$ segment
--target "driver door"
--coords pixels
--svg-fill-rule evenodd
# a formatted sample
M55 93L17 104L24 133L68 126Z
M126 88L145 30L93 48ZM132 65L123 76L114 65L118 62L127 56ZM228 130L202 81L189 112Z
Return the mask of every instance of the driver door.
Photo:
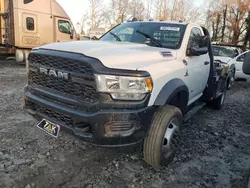
M74 32L71 22L67 19L59 17L55 17L55 23L54 21L55 25L55 39L56 39L55 41L57 42L70 41L75 39Z
M207 54L196 56L189 56L187 55L185 59L187 63L187 74L185 75L187 84L189 89L190 102L192 102L196 100L201 97L205 88L206 87L209 75L210 65L210 58L208 53L205 53ZM198 39L197 41L197 36L203 36L203 31L199 28L197 27L193 27L190 35L188 44L187 49L188 50L192 47L199 47L200 45Z

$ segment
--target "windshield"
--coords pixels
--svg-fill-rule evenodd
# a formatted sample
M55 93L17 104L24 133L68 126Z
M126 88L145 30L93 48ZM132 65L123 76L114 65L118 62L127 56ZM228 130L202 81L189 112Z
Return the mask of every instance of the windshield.
M221 47L213 46L213 52L214 56L228 57L233 58L237 55L236 54L234 50L232 49L230 49L226 47Z
M177 49L180 47L181 43L185 30L186 26L182 24L161 23L161 22L156 23L144 22L130 22L119 25L110 31L105 34L100 40L103 41L118 41L127 42L140 43L144 44L153 45L152 41L152 39L150 44L149 39L149 38L142 34L141 35L142 32L148 35L159 42L163 48Z

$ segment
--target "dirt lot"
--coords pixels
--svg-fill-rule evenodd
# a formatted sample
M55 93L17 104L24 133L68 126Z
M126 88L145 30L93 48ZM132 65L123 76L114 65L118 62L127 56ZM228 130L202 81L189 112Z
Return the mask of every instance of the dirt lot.
M38 187L42 188L51 187L85 187L89 188L94 187L129 187L133 188L140 187L174 187L178 188L187 187L218 187L246 188L250 173L250 98L250 83L242 82L237 82L233 89L227 93L227 98L224 107L221 111L214 111L208 108L202 110L185 124L181 132L180 143L181 148L173 162L169 165L158 170L153 169L144 163L140 152L129 149L108 149L95 147L76 139L71 135L61 132L58 139L51 138L33 126L38 123L23 110L23 88L26 82L25 68L18 66L11 62L0 62L0 180L0 187L6 188L10 187L23 188Z

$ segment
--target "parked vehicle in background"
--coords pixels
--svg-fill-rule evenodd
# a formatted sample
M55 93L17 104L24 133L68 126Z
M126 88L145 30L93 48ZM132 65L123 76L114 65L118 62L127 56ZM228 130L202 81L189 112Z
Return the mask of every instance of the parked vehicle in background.
M87 41L92 39L88 36L80 35L80 40L84 40L83 41L87 40Z
M16 62L22 62L26 61L29 53L32 48L48 43L57 42L77 40L77 35L72 24L69 17L62 7L54 0L0 0L0 54L16 54Z
M105 35L106 30L103 28L92 28L94 29L90 29L89 34L90 38L96 37L94 38L99 39L104 33Z
M244 59L246 54L250 52L250 50L247 51L239 55L233 59L231 61L232 64L235 64L236 69L235 76L236 79L250 79L250 76L244 73L242 67L243 69L243 65Z
M57 137L61 127L81 138L97 145L112 147L128 146L144 141L144 146L143 152L145 161L156 168L168 162L173 157L178 146L178 141L176 137L183 121L208 103L216 109L221 109L226 95L226 81L228 80L229 66L214 60L209 34L205 28L193 23L169 22L139 21L121 24L112 29L97 41L93 41L49 44L35 48L29 55L28 84L25 88L25 107L30 114L42 121L37 126L53 137Z
M229 65L230 69L230 74L229 78L227 82L227 89L231 89L235 81L235 75L236 69L235 65L233 61L230 61L238 55L242 53L242 51L240 48L229 46L225 46L213 45L212 47L213 49L214 59L225 63Z

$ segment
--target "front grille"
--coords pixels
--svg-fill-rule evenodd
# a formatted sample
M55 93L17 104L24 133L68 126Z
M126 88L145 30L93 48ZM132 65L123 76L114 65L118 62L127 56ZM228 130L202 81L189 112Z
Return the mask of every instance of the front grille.
M73 126L73 119L71 117L58 112L56 112L41 106L32 102L33 101L26 100L25 102L25 106L30 109L42 115L43 115L51 120L58 121L56 122L61 122L65 125L69 126Z
M29 63L31 68L29 74L28 78L29 80L29 84L33 87L41 87L45 89L47 88L51 91L72 98L82 101L86 103L93 103L97 102L99 98L99 94L96 90L96 86L94 78L93 71L91 66L84 62L77 61L66 58L35 53L31 53L29 57ZM71 77L69 80L61 79L51 76L43 74L33 70L39 70L40 66L44 68L69 72ZM82 78L80 82L73 82L71 79L73 74L77 74L77 78L78 77Z
M36 73L31 71L29 74L29 84L32 86L41 86L47 88L52 89L58 92L64 93L64 95L71 96L72 96L77 99L81 100L87 103L93 103L97 101L98 99L98 94L94 86L83 84L72 82L68 80L64 80L56 78L52 76L48 76L43 74Z

